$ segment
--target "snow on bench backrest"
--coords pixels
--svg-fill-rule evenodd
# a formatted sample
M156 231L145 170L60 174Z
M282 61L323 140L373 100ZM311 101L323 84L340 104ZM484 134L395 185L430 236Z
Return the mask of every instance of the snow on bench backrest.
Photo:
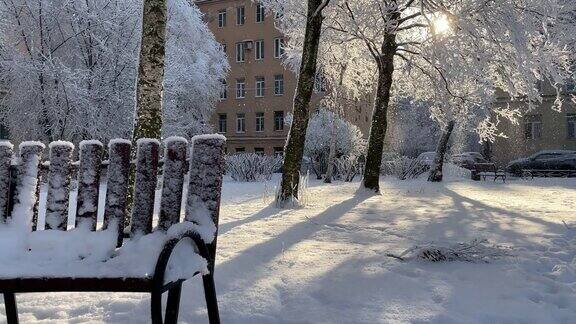
M72 143L59 141L49 144L50 158L48 176L46 214L44 225L46 229L67 230L68 205L76 206L76 226L88 227L93 232L96 227L101 166L107 166L107 185L103 229L115 227L118 232L118 245L122 245L124 226L131 224L131 236L151 233L159 160L160 143L156 140L144 139L138 141L134 197L132 217L126 216L129 178L131 142L127 140L112 140L109 144L109 162L102 163L103 145L97 141L84 141L80 143L77 204L69 204L73 163L72 159L74 148ZM215 237L218 220L224 162L224 151L225 137L218 135L201 135L193 138L189 166L186 160L188 144L185 138L173 137L165 140L163 183L158 229L163 230L180 221L181 205L186 172L190 170L185 219L194 223L203 238L215 249ZM20 146L20 155L16 165L12 165L13 148L9 142L0 142L0 222L11 222L36 231L38 223L39 171L44 145L39 142L23 142ZM14 177L16 185L11 185Z

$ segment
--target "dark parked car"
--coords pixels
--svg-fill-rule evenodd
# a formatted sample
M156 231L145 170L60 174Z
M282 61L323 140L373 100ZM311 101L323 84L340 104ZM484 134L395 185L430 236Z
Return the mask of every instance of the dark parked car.
M464 152L466 153L457 154L453 155L451 161L455 164L463 168L470 170L475 170L475 164L480 163L490 163L482 155L481 153L477 152Z
M560 150L549 150L547 151L540 151L526 158L518 159L510 162L507 167L508 172L518 176L522 176L522 170L576 170L576 151Z

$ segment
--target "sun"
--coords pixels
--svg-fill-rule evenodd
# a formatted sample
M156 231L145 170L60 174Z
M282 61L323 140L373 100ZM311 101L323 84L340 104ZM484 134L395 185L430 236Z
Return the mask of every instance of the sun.
M441 14L432 19L432 30L433 34L437 35L441 35L449 33L451 30L451 25L450 21L446 15L445 14Z

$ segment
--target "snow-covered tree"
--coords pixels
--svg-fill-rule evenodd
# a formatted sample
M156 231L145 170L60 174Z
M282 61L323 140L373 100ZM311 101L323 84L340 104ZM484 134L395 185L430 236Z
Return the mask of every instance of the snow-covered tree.
M304 149L304 155L308 157L313 164L318 177L330 168L335 166L330 164L329 159L332 134L331 130L334 124L335 139L334 144L335 156L338 157L346 156L356 160L364 151L366 143L359 128L331 111L321 109L312 115L308 127Z
M368 79L376 84L374 108L363 186L378 191L380 161L387 125L387 114L391 97L402 96L430 102L432 115L444 125L461 116L473 114L488 116L494 115L484 110L491 109L497 88L512 98L523 102L525 109L530 109L543 100L536 83L547 82L557 90L571 75L567 43L573 37L576 26L568 17L573 17L576 2L564 0L436 0L333 0L324 11L326 18L320 47L337 53L339 48L346 48L347 61L356 64L349 67L349 86L354 87L356 82L362 86ZM301 42L298 31L302 14L297 5L291 5L294 12L284 13L291 44L287 47L297 52ZM484 123L477 128L482 138L492 138L497 134L492 124ZM516 113L501 110L494 114L513 118ZM558 90L557 108L561 96ZM330 68L322 68L329 73Z
M61 139L77 142L88 137L103 140L119 137L131 137L135 113L135 90L142 19L142 3L138 0L114 1L95 0L77 1L51 0L9 0L0 2L0 82L6 86L7 94L1 100L0 120L9 128L12 140L39 139L46 141ZM202 20L198 9L185 0L168 0L167 62L164 89L164 135L181 134L193 134L205 131L218 94L217 81L226 75L227 64L225 56L218 48L218 44ZM198 82L191 82L192 77Z

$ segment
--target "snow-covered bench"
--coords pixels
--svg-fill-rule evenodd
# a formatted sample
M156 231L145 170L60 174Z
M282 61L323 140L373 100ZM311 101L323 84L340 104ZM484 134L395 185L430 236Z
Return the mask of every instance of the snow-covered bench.
M472 178L476 177L479 181L481 177L484 181L488 177L493 177L494 182L499 178L504 182L506 182L506 175L505 171L498 169L494 163L475 163Z
M201 273L210 323L220 323L213 274L222 180L224 169L224 137L219 135L202 135L193 137L188 165L187 160L188 142L182 138L166 139L163 169L163 178L157 227L153 228L153 217L158 171L160 142L144 138L138 141L135 183L131 216L126 214L129 178L131 142L126 140L112 140L109 145L106 185L100 186L100 171L102 162L103 146L99 141L85 141L80 144L77 191L71 191L71 174L74 145L67 142L54 142L49 145L50 159L46 191L45 212L39 210L40 184L38 173L44 145L38 142L25 142L20 145L18 158L14 160L12 144L0 141L0 261L0 292L3 293L8 323L18 323L18 318L15 294L37 292L145 292L151 294L151 323L177 323L182 282ZM98 218L99 194L105 190L103 219ZM162 312L162 295L167 291L168 297L164 319ZM185 193L185 215L181 222L181 204ZM186 174L189 183L185 187Z

